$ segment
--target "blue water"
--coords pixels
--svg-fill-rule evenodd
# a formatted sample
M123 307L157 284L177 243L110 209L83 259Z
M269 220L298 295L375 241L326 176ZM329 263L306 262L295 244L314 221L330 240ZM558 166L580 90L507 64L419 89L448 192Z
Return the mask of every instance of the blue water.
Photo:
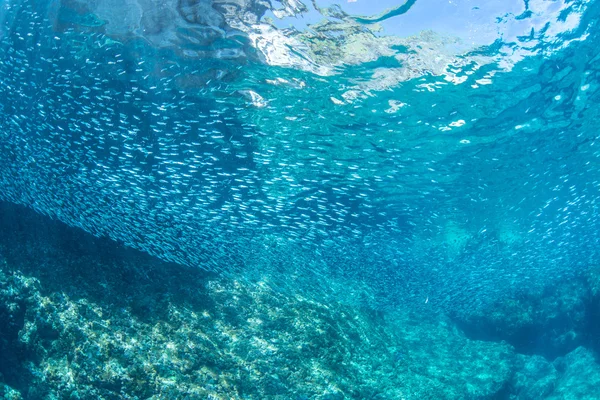
M253 280L266 273L279 275L281 289L310 293L325 291L338 301L387 311L402 309L467 315L507 298L574 279L598 262L600 179L598 95L598 1L438 2L431 0L369 4L365 2L217 1L146 2L3 0L0 4L0 200L20 204L98 237L106 237L166 261ZM366 287L374 294L367 301L331 287Z

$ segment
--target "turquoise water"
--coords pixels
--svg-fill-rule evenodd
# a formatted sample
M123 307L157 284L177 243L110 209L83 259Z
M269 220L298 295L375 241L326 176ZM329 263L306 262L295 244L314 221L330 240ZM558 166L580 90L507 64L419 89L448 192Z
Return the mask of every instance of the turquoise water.
M597 350L598 295L586 274L598 263L599 249L598 51L598 4L594 1L439 2L431 0L399 2L321 1L84 1L2 0L0 10L0 200L27 207L85 233L114 241L164 261L256 284L265 278L281 296L304 296L385 314L408 310L424 315L451 315L471 339L507 340L474 322L499 304L538 295L533 304L565 303L585 292L581 305L550 318L550 325L530 323L508 340L521 354L541 354L550 360L573 353L549 344L546 330L567 331L580 338L565 347ZM580 329L560 322L585 308ZM592 286L572 290L555 289L582 279ZM600 398L584 390L581 398Z

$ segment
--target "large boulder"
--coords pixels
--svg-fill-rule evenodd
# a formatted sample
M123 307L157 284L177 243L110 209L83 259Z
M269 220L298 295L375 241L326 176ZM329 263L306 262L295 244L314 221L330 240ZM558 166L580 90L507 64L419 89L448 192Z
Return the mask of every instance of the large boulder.
M583 347L579 347L567 355L556 360L554 365L561 375L556 384L556 387L547 400L561 400L600 399L600 364L597 363L594 355L591 351Z
M554 283L541 290L529 291L525 288L518 294L512 297L501 299L485 307L466 313L454 316L454 319L469 337L480 340L505 341L514 346L517 352L525 354L539 354L550 360L566 354L580 346L589 344L589 324L593 323L590 286L586 274L574 279Z
M554 391L559 375L554 365L543 357L538 355L528 356L519 354L516 358L515 372L511 380L510 389L510 399L519 400L531 400L544 399Z

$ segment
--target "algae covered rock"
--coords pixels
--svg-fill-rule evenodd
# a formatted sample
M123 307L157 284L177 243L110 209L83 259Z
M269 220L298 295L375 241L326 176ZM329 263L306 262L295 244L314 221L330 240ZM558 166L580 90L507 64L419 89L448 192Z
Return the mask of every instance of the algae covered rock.
M122 293L123 287L105 283L103 296L83 284L76 296L56 290L68 279L76 283L73 269L59 277L60 281L43 281L16 271L1 275L4 291L25 296L27 308L14 339L28 356L13 360L25 373L27 380L18 382L31 398L173 398L284 399L295 398L326 399L481 399L496 395L506 387L514 360L512 349L508 345L469 340L445 318L400 314L383 319L380 314L337 303L329 303L276 290L268 279L251 283L224 277L192 282L190 274L177 277L176 272L154 270L150 264L148 274L158 274L158 279L134 282ZM183 301L164 291L170 279L175 279L190 298ZM100 282L113 282L115 270L109 268L98 271ZM123 302L113 301L120 296Z
M0 397L4 400L21 400L23 399L22 395L18 391L7 385L3 383L0 383ZM0 379L2 379L1 375Z
M579 347L565 356L557 358L554 362L549 362L541 356L535 355L531 356L521 355L517 356L516 368L510 384L510 399L519 400L532 400L536 399L557 400L587 400L600 399L600 365L597 361L592 351L583 347Z
M24 235L13 241L14 233L0 243L0 255L6 259L0 267L0 329L10 340L4 349L19 349L19 354L3 351L0 355L13 373L0 380L25 398L120 399L339 399L497 399L508 391L516 360L512 347L506 344L468 339L452 321L429 308L422 312L396 311L392 313L334 300L316 290L290 290L290 276L257 271L256 276L218 275L163 262L139 252L86 236L56 224L48 230L55 239L44 241ZM350 296L359 296L353 290L339 282ZM297 280L297 285L309 285L306 281Z
M511 399L522 400L531 400L545 398L554 390L559 375L553 364L549 362L543 357L536 355L531 356L521 355L517 355L516 360L516 371L511 380Z
M593 353L584 347L580 347L565 356L558 359L553 363L561 375L555 389L547 399L553 400L596 399L600 398L600 364L597 363ZM596 397L589 395L596 392Z
M524 290L518 295L500 300L488 306L464 315L456 315L455 320L469 337L485 340L504 340L514 346L517 351L527 354L539 354L551 360L565 354L586 343L588 339L584 334L590 321L589 288L584 279L578 278L550 285L541 290L531 291Z
M476 399L491 398L501 394L506 388L512 372L515 360L513 349L505 343L483 342L466 339L461 331L444 319L434 318L429 321L421 319L417 322L411 318L393 322L397 328L396 334L403 338L398 341L404 346L403 350L406 354L403 363L405 369L403 379L408 382L415 393L420 393L418 398L445 399Z
M0 255L0 385L0 398L9 399L20 399L21 394L17 388L24 385L30 377L23 363L23 359L32 358L35 353L35 349L29 348L22 340L22 334L26 331L27 320L33 316L29 311L35 302L32 297L36 290L36 280L24 277L22 275L5 271L6 264Z
M586 328L589 342L589 347L595 350L600 355L600 266L592 267L586 277L586 281L590 288L590 297L587 305L588 313L587 324Z

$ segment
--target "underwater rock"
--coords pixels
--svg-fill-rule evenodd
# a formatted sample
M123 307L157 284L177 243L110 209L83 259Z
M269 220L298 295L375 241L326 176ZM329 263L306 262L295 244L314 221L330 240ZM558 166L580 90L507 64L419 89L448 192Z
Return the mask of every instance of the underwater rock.
M554 362L550 362L538 355L529 356L523 355L517 355L514 375L511 380L509 399L524 400L545 399L549 400L598 399L600 396L593 396L600 384L600 367L592 351L583 347L579 347L565 356L557 358Z
M0 397L5 400L20 400L23 398L21 394L16 390L5 384L0 382ZM2 378L0 375L0 380L2 380Z
M0 394L4 394L5 398L15 398L16 390L12 388L23 384L29 377L25 368L21 366L22 360L34 356L22 340L26 327L27 316L31 303L31 297L35 292L32 286L34 281L11 273L5 273L6 263L0 255L0 382L5 384L0 390Z
M36 291L23 329L18 335L27 352L40 354L22 365L29 370L28 396L57 396L146 398L160 393L169 398L223 396L230 398L288 398L292 394L304 394L316 399L372 398L399 399L412 394L419 399L429 394L438 399L468 398L483 399L497 393L506 385L513 364L510 347L501 344L470 341L444 323L421 322L407 316L387 326L343 305L326 305L307 298L290 298L270 290L266 284L262 289L232 281L214 280L206 283L210 300L204 307L177 304L164 296L158 296L143 310L134 310L132 306L121 308L88 299L83 291L77 299L52 290L45 296ZM44 333L50 325L58 334L51 337ZM107 286L110 296L126 296ZM147 282L143 285L151 291L158 289ZM36 282L36 278L21 278Z
M412 388L423 388L432 385L428 390L428 398L477 399L491 398L501 395L506 390L515 362L513 349L505 343L485 342L466 339L461 331L448 320L441 318L426 318L413 316L396 321L388 321L398 336L398 343L405 355L399 364L407 365L407 369L414 375L404 377L410 384Z
M594 355L591 351L583 347L579 347L565 356L558 359L553 364L561 374L554 390L547 400L595 399L600 398L598 388L600 388L600 364L597 363ZM592 395L594 392L596 396Z
M553 364L547 361L544 357L536 355L531 356L521 355L517 355L515 368L517 369L511 380L510 389L511 394L509 399L522 400L533 400L543 398L551 394L555 387L558 377L558 373Z
M524 288L519 295L502 299L493 304L465 315L456 315L455 319L469 337L485 340L505 340L516 348L517 352L528 354L539 354L551 360L559 356L564 355L589 341L588 325L591 321L589 301L590 297L590 289L586 280L583 276L576 279L553 284L538 291L530 291Z
M586 322L587 321L586 330L588 347L595 350L597 354L600 354L600 266L593 266L586 276L586 282L590 289L590 295L586 304L587 314Z
M93 238L78 230L50 221L52 235L70 237L69 242L41 241L40 236L13 232L17 239L0 241L0 252L7 261L2 267L0 277L1 295L25 300L26 309L14 338L25 352L11 363L24 371L22 380L11 386L29 398L153 398L198 398L225 397L229 399L369 399L486 399L502 393L508 385L515 361L513 349L506 344L468 340L447 318L406 313L382 314L314 296L310 297L278 288L278 275L263 275L259 281L249 282L246 277L217 276L163 262L139 252ZM94 258L98 248L104 248L105 258ZM83 242L87 245L68 247L71 242Z

